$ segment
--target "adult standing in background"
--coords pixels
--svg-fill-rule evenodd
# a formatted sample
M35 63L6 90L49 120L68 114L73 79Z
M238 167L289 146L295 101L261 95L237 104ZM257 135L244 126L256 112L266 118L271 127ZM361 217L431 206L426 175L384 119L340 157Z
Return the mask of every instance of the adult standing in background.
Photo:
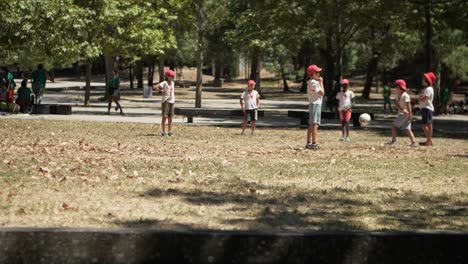
M35 96L35 104L41 104L42 100L42 97L45 89L47 78L47 76L42 64L38 64L37 68L38 69L33 72L31 77L32 81L32 89Z

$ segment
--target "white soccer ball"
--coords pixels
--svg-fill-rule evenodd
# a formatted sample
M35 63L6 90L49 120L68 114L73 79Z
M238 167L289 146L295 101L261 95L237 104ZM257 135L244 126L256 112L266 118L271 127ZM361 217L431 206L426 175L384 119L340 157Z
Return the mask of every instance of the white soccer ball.
M362 126L364 126L368 125L371 120L371 116L369 114L365 113L364 113L359 116L359 121Z

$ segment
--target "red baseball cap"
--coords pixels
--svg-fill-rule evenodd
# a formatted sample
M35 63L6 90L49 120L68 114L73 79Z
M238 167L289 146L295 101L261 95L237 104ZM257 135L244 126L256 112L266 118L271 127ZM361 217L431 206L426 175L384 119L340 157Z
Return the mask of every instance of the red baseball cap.
M341 82L342 85L349 84L349 80L347 79L342 79Z
M432 85L436 79L436 77L434 73L432 72L426 72L428 73L424 73L425 79L430 83L428 84Z
M309 66L308 66L307 70L307 74L310 75L311 75L316 72L321 72L322 68L320 68L314 64L313 64Z
M256 82L253 80L248 80L247 85L250 86L255 86Z
M406 83L404 80L400 79L399 79L395 81L395 85L399 86L402 90L406 91L407 90Z
M171 77L175 76L175 74L172 70L168 70L165 72L165 76L173 76Z

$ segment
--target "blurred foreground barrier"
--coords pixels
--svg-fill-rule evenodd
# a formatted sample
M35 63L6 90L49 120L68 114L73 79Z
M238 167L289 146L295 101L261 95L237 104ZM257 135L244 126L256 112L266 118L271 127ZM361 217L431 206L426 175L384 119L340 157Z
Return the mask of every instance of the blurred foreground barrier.
M181 232L173 231L159 231L143 229L119 229L109 230L77 229L53 229L5 228L0 230L0 263L468 263L468 233L432 233L368 232L321 232L299 233L281 233L206 231Z

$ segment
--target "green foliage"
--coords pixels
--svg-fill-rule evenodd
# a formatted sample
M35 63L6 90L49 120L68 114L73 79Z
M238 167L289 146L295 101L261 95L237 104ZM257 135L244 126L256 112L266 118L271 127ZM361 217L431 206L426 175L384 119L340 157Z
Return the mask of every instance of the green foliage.
M452 73L452 77L455 78L459 78L465 81L468 81L468 46L464 45L456 47L452 50L451 50L450 54L442 59L443 62L448 66Z

